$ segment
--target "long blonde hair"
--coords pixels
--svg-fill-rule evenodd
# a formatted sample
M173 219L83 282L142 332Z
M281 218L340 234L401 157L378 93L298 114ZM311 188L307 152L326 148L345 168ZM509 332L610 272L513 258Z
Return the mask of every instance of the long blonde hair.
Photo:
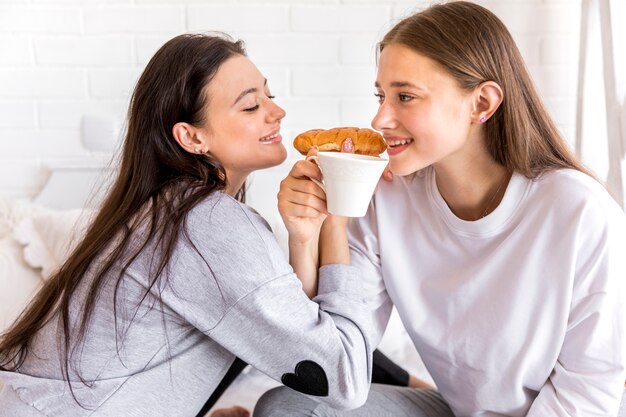
M388 44L401 44L437 62L457 80L461 88L470 91L485 81L494 81L504 90L504 100L498 109L485 124L486 146L494 159L509 170L519 172L529 178L535 178L543 172L559 168L572 168L593 176L576 158L549 115L537 92L520 53L509 31L497 16L485 8L470 2L460 1L432 6L400 21L384 37L378 47L379 54Z

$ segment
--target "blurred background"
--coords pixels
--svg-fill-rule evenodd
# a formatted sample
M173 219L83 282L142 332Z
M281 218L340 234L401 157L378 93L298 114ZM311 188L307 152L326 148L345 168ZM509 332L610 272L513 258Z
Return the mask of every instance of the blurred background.
M108 157L115 150L124 129L124 120L131 91L144 66L162 43L180 33L220 30L246 41L249 55L269 80L270 89L287 112L282 131L290 156L287 165L299 157L290 145L294 135L303 130L344 125L368 127L377 107L373 85L375 74L375 44L397 20L432 3L415 0L238 0L0 0L0 194L27 198L36 194L45 181L45 166L59 160L83 163ZM550 112L567 139L599 177L612 182L613 193L623 199L622 168L626 143L626 0L480 0L503 20L514 36Z

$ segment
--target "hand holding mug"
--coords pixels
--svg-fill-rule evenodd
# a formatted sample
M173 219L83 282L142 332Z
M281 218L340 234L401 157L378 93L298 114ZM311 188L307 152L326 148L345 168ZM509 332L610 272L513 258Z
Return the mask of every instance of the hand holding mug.
M278 207L280 214L292 240L298 243L306 243L317 237L320 228L328 213L326 207L326 196L323 190L310 180L313 179L321 180L321 173L318 166L313 161L302 160L295 163L287 177L281 182L278 197ZM317 155L317 149L310 149L308 156Z

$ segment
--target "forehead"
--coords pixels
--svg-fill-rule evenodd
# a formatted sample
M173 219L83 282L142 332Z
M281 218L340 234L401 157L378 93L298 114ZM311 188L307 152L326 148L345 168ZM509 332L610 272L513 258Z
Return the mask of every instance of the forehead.
M208 83L207 90L208 96L212 98L222 98L227 99L231 97L235 99L243 90L254 87L262 89L265 79L256 66L246 56L237 55L228 59L222 63L212 80Z
M443 83L448 84L452 83L455 84L455 80L435 61L428 57L404 45L398 44L388 44L381 52L379 58L377 76L377 83L383 87L391 85L393 83L405 83L420 84L430 87Z

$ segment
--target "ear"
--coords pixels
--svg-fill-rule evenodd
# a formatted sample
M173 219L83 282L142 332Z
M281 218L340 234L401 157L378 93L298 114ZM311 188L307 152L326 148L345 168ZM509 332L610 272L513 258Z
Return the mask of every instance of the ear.
M484 123L493 115L503 101L503 92L500 86L496 83L492 81L487 81L482 83L475 89L472 116L472 123Z
M179 145L185 150L190 153L199 154L204 154L208 152L208 146L203 139L198 138L198 129L189 123L179 122L173 126L172 131L173 136Z

